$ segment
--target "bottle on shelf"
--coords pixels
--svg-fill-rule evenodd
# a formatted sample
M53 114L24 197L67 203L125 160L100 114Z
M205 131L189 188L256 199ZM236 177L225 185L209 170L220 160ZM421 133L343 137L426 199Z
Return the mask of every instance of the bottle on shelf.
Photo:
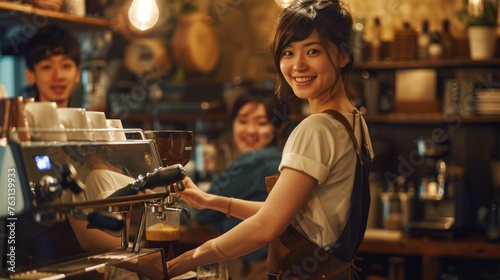
M356 62L360 62L364 61L364 52L366 45L366 43L364 39L365 27L365 18L361 17L355 19L353 26L352 42L354 61Z
M441 38L439 32L432 32L431 35L431 41L429 47L429 55L432 60L438 60L442 58L443 54L443 48L441 42Z
M421 32L418 37L417 44L418 42L418 59L421 60L425 60L429 59L429 47L431 40L430 34L429 31L429 22L425 19L422 24L422 28Z
M444 19L442 23L442 32L440 37L443 50L443 58L452 58L453 56L453 39L452 35L450 31L450 23L448 19Z
M381 57L381 31L382 31L380 18L379 17L375 17L374 21L373 32L373 37L371 43L371 57L372 61L380 61Z

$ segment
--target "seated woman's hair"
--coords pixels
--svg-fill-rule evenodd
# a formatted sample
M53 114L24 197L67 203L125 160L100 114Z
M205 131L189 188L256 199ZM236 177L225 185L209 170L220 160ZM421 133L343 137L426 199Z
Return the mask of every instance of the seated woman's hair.
M254 103L263 104L265 107L268 120L273 126L276 132L282 130L285 125L289 122L290 116L290 109L287 103L277 97L274 93L274 91L262 89L249 89L238 96L234 102L232 107L231 116L231 121L234 121L238 114L238 113L243 106L248 103Z

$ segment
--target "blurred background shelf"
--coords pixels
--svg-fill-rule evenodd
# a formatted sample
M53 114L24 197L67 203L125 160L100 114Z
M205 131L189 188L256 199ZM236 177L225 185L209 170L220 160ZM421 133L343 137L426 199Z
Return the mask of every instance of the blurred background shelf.
M445 116L439 112L411 113L405 113L397 112L399 113L375 114L368 114L364 115L366 121L370 123L404 124L434 124L438 125L448 123L455 123L459 122L464 123L500 123L500 115L482 116L477 115L473 115L465 117L459 115Z
M181 122L201 120L207 120L214 121L220 120L224 121L229 119L228 113L222 112L212 112L202 113L197 112L195 113L160 113L158 116L159 120L163 122L173 121L174 122L178 121ZM151 121L156 117L151 114L143 113L134 113L126 116L123 116L122 120L126 122L146 122Z
M360 62L354 64L354 70L392 70L403 69L426 68L432 68L436 69L445 68L455 68L459 67L462 68L485 67L500 67L500 58L496 58L489 60L472 60L469 58L454 58L452 59L445 59L435 60L419 61L415 60L409 61L391 61L369 62Z
M41 24L45 25L49 22L64 24L66 27L78 30L96 28L107 28L116 29L116 23L103 18L89 17L85 17L67 14L67 13L53 11L36 8L28 4L22 4L11 2L0 1L0 26L5 27L13 26L30 23L36 27L37 24ZM26 17L28 15L32 16L32 18Z

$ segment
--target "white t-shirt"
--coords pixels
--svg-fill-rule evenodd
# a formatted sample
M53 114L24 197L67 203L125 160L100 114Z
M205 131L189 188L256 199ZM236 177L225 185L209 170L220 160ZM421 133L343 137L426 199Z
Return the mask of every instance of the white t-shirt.
M112 171L104 169L97 169L90 172L86 179L85 183L86 189L85 194L87 201L90 201L98 199L103 199L107 197L117 190L125 186L134 181L134 178Z
M289 137L284 147L282 160L279 167L280 171L285 167L301 171L317 179L318 183L305 204L291 222L294 227L316 244L327 250L338 239L346 223L349 209L357 158L353 146L352 141L345 127L328 113L321 113L312 115L303 120L293 131ZM356 115L355 134L356 138L361 144L360 120L364 123L365 131L371 158L373 154L366 124L359 113ZM352 126L353 122L353 113L344 115ZM297 185L292 187L301 187Z

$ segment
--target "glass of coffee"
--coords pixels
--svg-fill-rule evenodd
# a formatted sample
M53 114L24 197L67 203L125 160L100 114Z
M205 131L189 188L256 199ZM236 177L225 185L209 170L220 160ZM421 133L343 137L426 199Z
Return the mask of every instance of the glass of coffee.
M164 251L166 261L171 260L179 255L179 245L180 233L179 229L180 223L180 217L181 213L176 211L170 211L166 210L160 213L148 212L146 220L145 248L162 248Z
M144 131L144 136L148 139L153 139L158 147L158 151L160 155L163 167L169 166L175 164L180 164L184 166L188 163L191 158L191 154L193 145L193 132L185 130L150 130L148 131Z

